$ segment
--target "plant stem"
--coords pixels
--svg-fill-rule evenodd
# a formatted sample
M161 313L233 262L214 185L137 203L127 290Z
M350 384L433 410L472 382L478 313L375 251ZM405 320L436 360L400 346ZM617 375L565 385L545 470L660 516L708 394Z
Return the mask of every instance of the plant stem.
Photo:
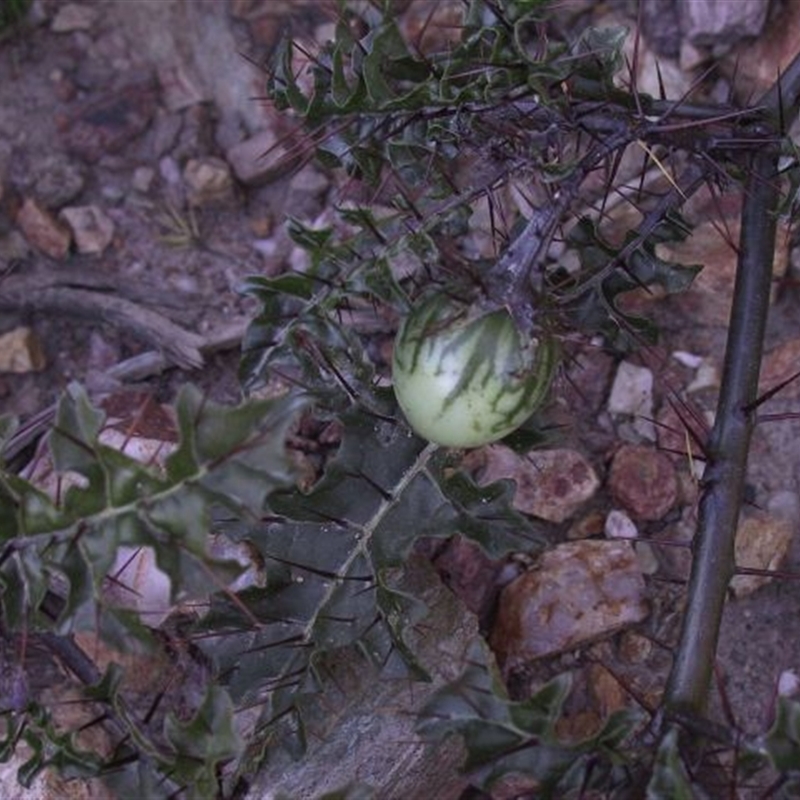
M768 310L774 252L777 208L779 197L777 182L778 150L767 145L753 156L744 197L739 252L729 330L715 424L710 436L709 455L705 476L682 631L665 693L664 706L666 713L698 715L703 712L708 695L727 589L735 568L735 538L744 491L748 452L753 426L764 335ZM786 127L796 115L800 86L800 57L796 57L782 78L764 97L759 106Z
M743 208L739 258L731 314L731 320L716 418L709 445L709 460L704 478L705 490L701 503L686 609L680 642L668 683L666 698L667 709L699 714L703 710L709 689L726 592L735 567L734 546L740 508L744 499L745 472L754 416L749 409L756 400L761 356L771 285L775 235L775 211L778 199L776 183L777 154L762 151L753 157Z

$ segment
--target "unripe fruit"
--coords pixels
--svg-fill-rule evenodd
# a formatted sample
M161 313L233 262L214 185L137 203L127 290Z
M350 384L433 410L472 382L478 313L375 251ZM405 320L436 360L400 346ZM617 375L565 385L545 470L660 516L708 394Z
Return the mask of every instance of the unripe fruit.
M463 304L439 295L421 303L407 317L396 336L393 352L393 382L397 400L413 430L420 436L432 442L451 447L476 447L499 440L519 427L544 400L558 362L558 346L548 334L526 343L510 315L503 310L473 316Z

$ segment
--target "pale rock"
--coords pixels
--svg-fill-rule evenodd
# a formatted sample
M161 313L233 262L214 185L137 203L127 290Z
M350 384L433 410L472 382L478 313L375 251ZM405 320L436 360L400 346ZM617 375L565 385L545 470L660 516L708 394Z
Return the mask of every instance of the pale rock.
M184 169L183 177L187 190L189 204L196 206L214 205L232 198L233 183L231 173L227 163L220 159L213 157L206 157L197 159L190 159Z
M756 37L761 31L765 22L770 0L737 0L733 3L728 0L680 0L680 20L684 35L693 45L708 45L716 48L731 45L745 37Z
M506 675L538 659L573 649L610 635L645 618L649 612L645 597L645 584L634 549L629 542L618 540L586 540L561 544L545 552L536 567L522 575L503 589L500 597L497 619L489 640Z
M176 62L161 65L158 70L158 77L164 103L169 112L176 112L200 103L207 99L197 78L185 63Z
M294 160L290 154L271 129L265 128L249 138L237 144L226 152L226 159L232 168L237 179L247 186L263 185L283 175L293 166Z
M67 33L75 31L85 31L91 29L98 17L98 10L96 6L74 3L66 3L59 8L51 24L51 31L55 33Z
M797 694L800 690L800 678L795 670L783 670L779 676L777 688L777 694L782 697L790 697Z
M21 326L0 335L0 373L26 373L40 371L45 368L45 358L40 344L33 331L29 327Z
M16 222L30 245L56 260L61 260L66 257L71 243L71 236L69 231L54 218L52 214L42 207L33 198L27 198L22 205L16 217Z
M704 363L704 357L699 355L685 351L677 350L671 354L674 359L684 366L696 370Z
M637 433L645 439L652 440L656 438L655 427L652 422L653 414L653 372L645 367L638 366L627 361L622 361L617 368L606 409L613 415L624 415L633 417L633 426Z
M796 521L760 512L741 521L737 530L735 546L736 566L762 570L778 570L787 555L797 525ZM730 586L731 592L738 597L749 595L768 583L772 579L765 575L736 575L732 580Z
M617 509L612 509L607 515L604 526L604 533L607 538L612 539L617 539L634 540L638 538L639 534L636 524L631 519L624 511Z
M521 512L554 522L559 523L571 517L581 505L592 497L600 486L600 482L595 471L585 457L575 450L560 449L533 451L522 457L503 445L492 445L476 452L465 461L466 468L477 467L479 481L483 486L504 479L511 479L517 484L513 502L515 508Z
M719 373L715 364L708 362L703 362L698 368L694 378L686 388L687 394L695 393L707 389L715 389L719 387L720 383L720 378Z
M99 207L91 205L89 206L75 206L62 209L60 216L68 225L72 231L78 251L83 254L101 255L113 241L114 233L114 223Z
M155 176L155 171L152 167L140 166L135 169L131 181L132 188L137 192L146 193L150 190Z

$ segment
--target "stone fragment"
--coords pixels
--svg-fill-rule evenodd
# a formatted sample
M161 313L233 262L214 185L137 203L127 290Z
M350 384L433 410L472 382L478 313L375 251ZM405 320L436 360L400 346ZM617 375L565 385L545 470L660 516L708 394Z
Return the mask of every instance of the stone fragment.
M618 540L586 540L558 545L544 554L536 568L525 573L503 589L500 598L497 619L489 640L506 675L537 659L558 654L610 635L621 629L644 619L648 612L645 596L645 584L634 549L629 542Z
M113 240L114 232L114 223L99 207L91 205L70 207L62 209L60 216L69 226L72 231L77 248L80 253L97 255L103 253Z
M184 168L183 177L187 190L187 199L192 206L204 206L217 204L231 198L233 187L232 177L228 165L220 159L212 157L206 157L198 159L190 159Z
M46 364L44 354L40 344L33 331L29 327L21 326L0 335L0 373L22 373L35 372L44 369Z
M679 17L684 35L692 44L717 47L729 46L746 37L756 37L761 31L765 22L770 0L739 0L732 2L725 0L681 0Z
M777 570L784 560L791 544L796 524L788 519L766 513L760 512L741 521L737 530L735 546L736 566L762 570ZM732 593L739 598L752 593L768 583L772 578L762 575L736 575L732 580L730 586Z
M157 106L156 94L150 81L133 84L106 95L82 107L66 123L65 142L68 150L93 164L106 154L118 151L130 145L132 141L148 128Z
M52 214L42 207L33 198L26 198L17 215L16 222L30 245L56 260L65 259L69 249L71 240L70 232L54 218Z
M175 63L162 65L158 70L158 77L161 88L163 101L167 109L171 112L179 111L207 100L196 76L192 74L186 64L175 62Z
M607 538L612 539L618 539L633 540L638 538L639 533L636 525L625 512L618 509L612 509L607 516L604 525L604 533Z
M135 169L131 181L132 188L137 192L146 193L150 190L155 176L155 171L152 167L140 166Z
M624 415L634 417L634 429L643 437L651 440L655 440L655 429L652 422L653 412L653 374L648 368L639 366L627 361L622 361L617 368L608 402L608 411L612 414Z
M485 485L504 479L512 479L516 484L514 507L521 512L559 523L571 517L583 503L592 497L601 484L590 463L579 452L569 449L533 451L521 457L503 445L492 445L482 450L476 459L483 459L483 464L478 464L480 484ZM466 461L468 470L472 462Z
M610 492L617 502L625 508L634 519L655 521L662 519L677 501L678 485L673 464L668 456L650 447L634 445L623 445L614 455L609 472L608 483Z
M226 159L232 168L237 179L248 186L262 185L276 179L290 170L295 161L271 129L262 129L261 131L230 148L226 153Z
M67 33L75 31L83 31L91 29L98 17L98 10L96 6L74 3L66 3L59 8L50 26L51 31L55 33Z
M458 536L450 540L442 551L436 555L432 562L443 581L462 601L466 607L480 618L484 617L489 605L495 596L497 578L500 568L500 564L488 556L479 545L465 538Z
M45 153L31 164L34 175L34 180L32 192L37 201L44 207L51 209L58 209L75 199L83 190L85 183L84 172L80 166L63 154L59 153Z

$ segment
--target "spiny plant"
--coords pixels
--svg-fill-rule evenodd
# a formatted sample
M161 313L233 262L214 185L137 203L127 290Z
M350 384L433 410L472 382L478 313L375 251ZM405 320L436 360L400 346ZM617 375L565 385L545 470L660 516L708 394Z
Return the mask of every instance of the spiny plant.
M342 199L324 226L290 219L288 233L308 257L305 271L251 279L243 289L262 305L244 340L240 379L250 399L237 408L220 408L187 388L176 405L180 441L161 467L136 462L100 441L104 417L76 387L63 398L48 444L56 471L78 477L53 497L7 468L0 483L0 593L5 691L3 758L25 741L30 757L19 777L25 784L47 766L71 775L100 775L123 796L234 796L279 747L302 758L325 655L354 647L378 667L425 679L408 634L430 613L396 578L419 538L465 536L496 557L512 551L539 552L554 539L547 525L514 511L509 482L478 487L459 467L460 453L417 437L398 407L377 339L388 339L402 317L414 331L408 370L421 367L428 339L447 334L443 351L457 354L464 370L439 401L445 411L457 405L462 391L489 385L489 407L499 415L535 411L543 393L534 383L535 402L498 405L507 394L475 352L517 349L533 381L549 382L552 366L536 371L542 349L569 357L568 341L602 335L608 347L624 350L654 340L653 323L629 313L621 299L633 289L685 290L698 270L659 259L656 246L691 234L680 209L693 192L744 186L748 243L742 250L721 410L706 451L709 472L684 632L662 708L646 728L639 713L616 714L585 742L567 743L557 735L569 678L559 676L531 698L510 699L484 646L476 649L465 675L435 694L419 722L423 736L462 735L475 784L487 790L508 775L521 773L536 781L538 796L626 795L637 788L652 797L688 797L698 790L685 766L690 732L711 730L702 717L725 587L732 571L731 528L738 513L755 393L777 205L777 164L782 155L792 199L798 162L782 133L797 107L797 66L758 107L717 106L643 95L626 77L622 29L589 29L570 42L551 34L548 3L537 0L469 0L458 32L439 48L406 38L389 6L342 3L333 41L313 51L288 36L277 50L269 73L268 96L299 121L292 138L303 151L346 176L351 200ZM161 694L144 713L132 706L119 666L101 670L77 645L74 633L88 630L119 650L159 650L159 634L109 592L109 572L121 546L151 549L176 601L200 600L174 621L211 676L204 691L182 710L165 713ZM95 718L72 730L29 688L24 655L34 644L57 654L82 683ZM782 700L770 733L738 743L740 768L772 764L788 797L799 765L799 705ZM297 425L336 432L311 486L297 486L289 464L287 438ZM242 565L211 557L208 530L248 549L259 574L241 588L232 583ZM653 187L624 187L618 175L630 147L662 177ZM638 207L641 221L619 242L608 211L616 191ZM526 450L552 435L541 412L519 425L504 441ZM80 735L97 726L107 731L109 745L89 750ZM710 550L729 558L711 577ZM503 195L511 185L526 199L514 206ZM432 325L414 315L433 306ZM713 516L724 508L724 528Z

